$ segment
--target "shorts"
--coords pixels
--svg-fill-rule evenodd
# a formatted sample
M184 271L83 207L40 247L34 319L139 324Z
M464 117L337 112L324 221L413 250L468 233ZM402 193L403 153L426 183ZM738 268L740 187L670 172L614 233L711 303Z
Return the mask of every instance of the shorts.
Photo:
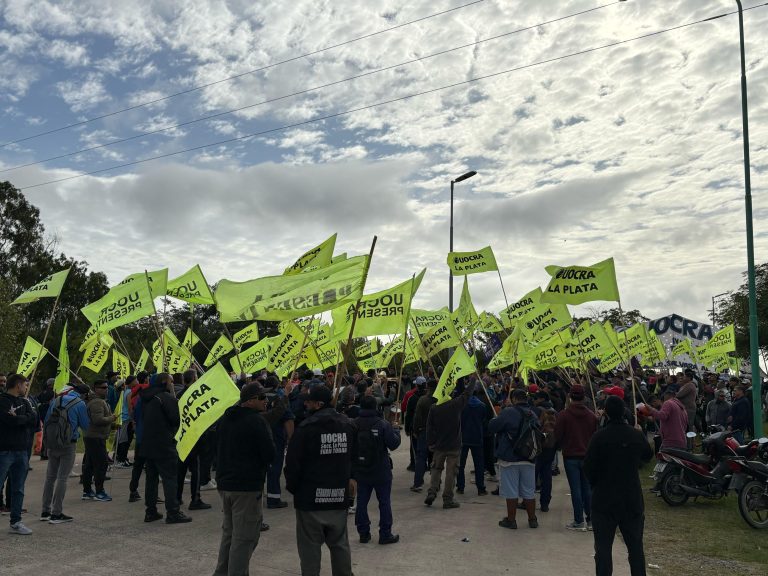
M536 485L535 474L535 464L527 462L519 462L500 467L500 495L506 499L516 499L531 500L535 499L535 489Z

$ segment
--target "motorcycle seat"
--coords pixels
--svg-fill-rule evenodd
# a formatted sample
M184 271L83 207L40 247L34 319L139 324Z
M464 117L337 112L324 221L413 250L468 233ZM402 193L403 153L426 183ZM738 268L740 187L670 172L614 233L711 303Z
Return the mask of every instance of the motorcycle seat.
M754 449L753 445L747 444L743 446L740 446L736 449L735 450L736 454L740 456L749 456L750 454Z
M684 449L672 448L665 448L661 451L680 459L704 465L709 464L710 460L709 456L705 454L695 454Z
M749 461L749 467L768 476L768 465L758 461Z

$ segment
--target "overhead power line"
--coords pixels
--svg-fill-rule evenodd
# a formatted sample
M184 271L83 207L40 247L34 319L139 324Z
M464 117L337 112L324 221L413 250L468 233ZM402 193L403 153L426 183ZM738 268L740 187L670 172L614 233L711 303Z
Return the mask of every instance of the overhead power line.
M177 92L77 122L51 129L1 144L0 148L59 132L134 110L142 108L180 96L188 94L219 84L230 81L252 74L315 55L411 25L482 3L486 0L474 0L465 4L448 9L400 24L325 47L300 55L292 57L234 75Z
M139 159L105 168L76 174L71 176L46 181L21 188L25 190L67 181L137 165L157 160L212 147L225 145L255 137L282 131L349 115L355 113L465 85L550 63L556 62L660 35L735 14L737 10L702 19L622 40L550 58L458 82L359 107L317 117L294 123L184 149ZM768 6L768 2L744 9L746 11L761 7Z
M0 173L8 172L97 150L191 125L293 97L313 92L415 63L420 62L466 48L472 47L540 27L606 8L620 2L616 1L611 3L584 10L479 40L436 52L395 64L348 77L338 80L236 108L196 118L126 137L39 160L0 169Z

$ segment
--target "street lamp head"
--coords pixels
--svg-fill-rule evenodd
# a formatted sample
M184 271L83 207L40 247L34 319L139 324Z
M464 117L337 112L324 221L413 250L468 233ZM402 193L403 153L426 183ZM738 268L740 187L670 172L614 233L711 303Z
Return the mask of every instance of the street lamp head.
M476 175L478 173L475 171L470 171L460 176L453 181L456 183L461 182L472 177Z

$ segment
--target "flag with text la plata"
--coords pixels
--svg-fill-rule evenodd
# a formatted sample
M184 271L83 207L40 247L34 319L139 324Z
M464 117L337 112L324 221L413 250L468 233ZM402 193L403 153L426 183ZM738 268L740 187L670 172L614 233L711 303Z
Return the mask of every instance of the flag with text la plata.
M613 257L590 266L570 266L566 267L554 266L546 266L546 271L553 277L543 293L540 302L557 303L574 305L592 301L619 301L619 293L617 285Z

